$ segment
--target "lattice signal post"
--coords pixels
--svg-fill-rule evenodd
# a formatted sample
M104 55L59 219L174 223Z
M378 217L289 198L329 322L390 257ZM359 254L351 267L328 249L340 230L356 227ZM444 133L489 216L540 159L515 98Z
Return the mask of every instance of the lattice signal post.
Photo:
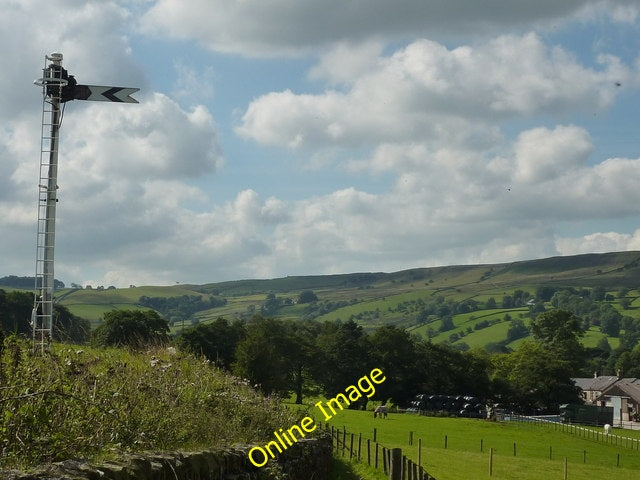
M55 222L58 186L57 182L59 134L66 102L73 100L105 101L123 103L139 103L129 95L140 89L120 87L85 85L78 85L73 75L69 75L62 66L63 54L53 53L45 57L42 77L33 82L42 88L43 98L40 161L37 232L35 289L31 323L33 335L34 352L43 353L49 349L53 334L54 270Z

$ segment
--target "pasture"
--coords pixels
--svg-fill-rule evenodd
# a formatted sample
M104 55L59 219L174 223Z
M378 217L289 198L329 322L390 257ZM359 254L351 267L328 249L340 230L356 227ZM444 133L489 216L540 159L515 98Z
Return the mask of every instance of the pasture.
M601 478L609 480L629 480L638 478L640 471L640 451L623 444L616 445L594 440L592 434L589 438L543 426L509 422L491 422L479 420L433 417L390 413L387 419L374 419L372 412L343 410L327 423L338 429L346 428L347 433L362 434L363 442L367 439L373 440L373 429L375 428L378 443L388 448L400 447L406 457L417 463L420 442L421 465L438 480L463 480L476 479L516 480L564 479L565 457L567 465L567 479L574 480ZM614 429L613 433L626 435L638 438L638 433ZM493 448L493 473L489 476L490 452Z

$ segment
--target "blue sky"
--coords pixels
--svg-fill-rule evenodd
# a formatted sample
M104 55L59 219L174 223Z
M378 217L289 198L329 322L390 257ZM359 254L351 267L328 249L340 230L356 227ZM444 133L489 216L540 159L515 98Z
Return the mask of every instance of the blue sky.
M41 93L31 82L41 74L45 53L63 52L63 64L81 83L139 87L137 106L75 101L67 104L61 138L55 276L67 283L102 285L201 283L246 278L394 270L437 265L505 262L559 255L640 249L640 134L638 130L640 90L640 0L574 0L558 1L368 0L225 0L54 0L45 4L34 0L13 0L4 9L0 31L5 67L0 83L4 95L0 96L0 275L34 275Z

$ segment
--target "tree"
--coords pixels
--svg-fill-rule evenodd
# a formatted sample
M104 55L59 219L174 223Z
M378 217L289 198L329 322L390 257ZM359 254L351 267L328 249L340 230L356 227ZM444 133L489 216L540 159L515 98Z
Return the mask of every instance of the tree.
M314 322L299 321L291 320L285 323L290 340L291 347L288 350L287 355L291 369L291 373L292 389L296 396L295 401L296 404L302 404L303 394L310 391L307 387L312 377L313 367L318 359L318 349L315 343L316 338L320 329L320 325Z
M595 286L591 291L591 299L598 302L603 301L605 298L606 292L603 286Z
M417 342L416 347L416 358L415 365L416 375L415 386L411 389L413 394L420 393L460 395L471 395L486 398L489 391L489 383L487 363L488 356L477 351L461 352L443 344L435 344L428 342Z
M219 366L230 371L232 365L235 360L235 353L237 345L245 336L246 332L244 326L241 321L237 321L231 324L224 318L220 317L213 322L206 324L202 323L184 330L176 340L178 348L196 355L202 355Z
M584 354L584 350L579 340L584 334L582 327L581 320L575 315L569 311L556 309L545 312L531 320L530 328L533 338L551 352L577 369L582 361Z
M613 337L618 337L620 334L620 327L622 316L616 309L609 304L604 304L600 309L600 328L601 332Z
M281 306L281 303L279 299L277 299L276 294L270 293L266 295L265 303L261 307L261 311L260 309L262 315L272 315L276 313Z
M33 294L25 291L17 291L6 292L0 289L0 324L6 334L14 333L21 335L29 336L31 332L30 320L33 307Z
M168 339L169 327L167 321L160 316L155 310L112 310L104 314L104 322L94 330L91 342L98 346L128 346L134 348L143 348L153 344L164 344Z
M233 365L233 371L235 375L248 379L253 384L258 385L264 394L283 393L291 390L290 376L291 370L288 354L289 350L296 347L289 336L285 325L283 321L256 315L246 325L246 336L238 343L236 351L236 359Z
M393 325L385 325L376 329L370 337L371 348L376 368L380 368L388 378L392 378L394 382L386 382L377 388L377 392L383 400L390 398L396 403L404 405L415 395L414 389L418 381L416 342L404 329L400 329Z
M510 322L509 328L507 332L507 343L509 343L520 338L523 338L529 334L529 330L521 319L515 319Z
M495 397L503 403L515 405L521 412L527 413L548 412L557 412L559 405L565 403L574 403L579 402L579 391L571 379L573 369L569 363L561 359L541 342L524 341L514 352L508 354L496 355L492 357L494 391Z
M323 388L324 393L332 397L338 392L344 391L347 386L352 384L365 373L376 367L372 359L370 342L362 327L350 319L349 321L343 323L335 322L324 322L316 340L316 344L318 348L318 357L313 366L313 376Z
M443 317L441 321L441 324L439 330L441 332L443 332L451 330L456 327L455 326L452 317L447 315L448 316Z
M311 303L317 301L318 299L317 295L311 290L304 290L299 294L298 301L299 304Z
M515 305L513 297L506 295L507 296L503 296L502 303L502 308L513 308Z

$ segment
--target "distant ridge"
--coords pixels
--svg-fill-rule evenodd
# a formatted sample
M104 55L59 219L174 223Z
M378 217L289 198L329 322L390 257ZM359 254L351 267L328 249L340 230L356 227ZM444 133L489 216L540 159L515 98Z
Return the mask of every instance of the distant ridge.
M465 272L478 271L488 272L481 281L485 281L491 278L493 282L504 281L512 282L514 277L526 276L546 283L560 284L580 279L584 286L606 285L611 280L629 288L640 286L640 251L627 251L625 252L593 253L493 264L456 265L414 268L390 273L376 272L299 276L291 276L269 279L251 279L210 283L199 286L191 285L201 291L206 292L216 291L220 294L232 295L237 294L245 295L251 293L286 292L303 288L310 289L340 287L359 287L387 281L402 282L409 282L445 274L459 275Z

